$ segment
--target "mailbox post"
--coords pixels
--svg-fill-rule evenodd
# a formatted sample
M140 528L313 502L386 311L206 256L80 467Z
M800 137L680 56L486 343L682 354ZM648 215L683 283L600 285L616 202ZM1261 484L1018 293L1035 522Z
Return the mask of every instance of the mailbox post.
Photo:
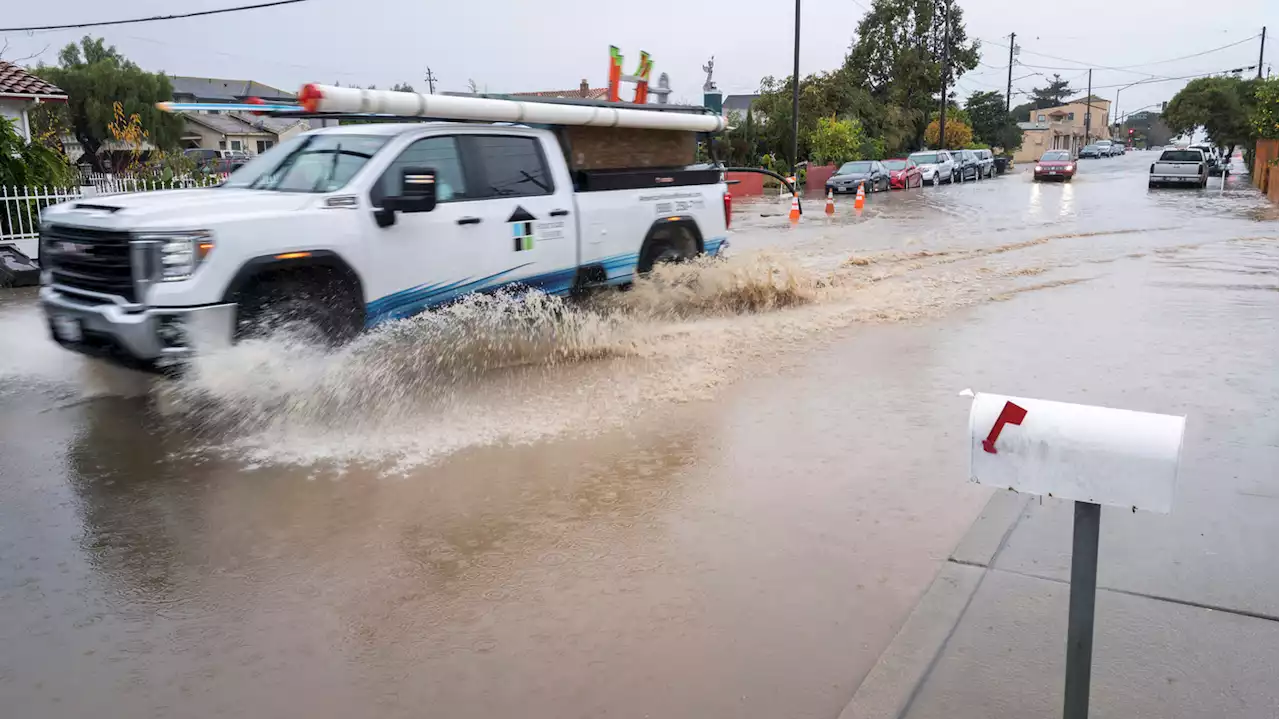
M973 392L961 393L974 396L970 414L971 482L1029 494L1075 500L1064 694L1064 719L1087 719L1089 703L1101 509L1102 505L1167 514L1171 510L1185 425L1184 417Z

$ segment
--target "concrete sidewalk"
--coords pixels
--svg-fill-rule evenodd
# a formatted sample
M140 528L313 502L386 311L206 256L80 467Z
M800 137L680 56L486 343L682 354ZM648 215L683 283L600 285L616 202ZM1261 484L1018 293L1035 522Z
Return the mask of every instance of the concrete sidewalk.
M842 713L841 719L967 717L989 719L1061 716L1066 639L1071 503L1033 500L1007 492L996 496L939 574L927 594ZM1277 626L1275 614L1275 584L1263 595L1225 604L1212 604L1227 588L1204 586L1204 600L1141 592L1143 572L1125 577L1116 556L1124 524L1142 516L1104 508L1100 575L1094 647L1091 717L1182 717L1275 717L1277 710ZM1022 550L1032 545L1057 547L1062 554L1033 558Z

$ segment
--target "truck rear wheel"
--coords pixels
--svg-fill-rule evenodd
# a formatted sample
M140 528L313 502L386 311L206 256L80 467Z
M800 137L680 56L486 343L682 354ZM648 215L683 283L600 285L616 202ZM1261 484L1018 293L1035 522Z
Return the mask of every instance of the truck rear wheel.
M655 265L660 264L684 262L698 255L698 242L692 231L687 226L675 224L655 230L646 244L638 265L638 271L642 274L651 271Z
M334 346L350 341L363 329L363 299L336 273L326 268L267 275L244 290L238 300L236 339L263 337L282 330L297 332L307 339Z

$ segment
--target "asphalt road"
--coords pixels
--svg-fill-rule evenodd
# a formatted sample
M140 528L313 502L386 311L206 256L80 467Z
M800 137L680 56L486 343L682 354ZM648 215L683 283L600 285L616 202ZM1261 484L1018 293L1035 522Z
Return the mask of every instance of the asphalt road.
M1180 569L1147 573L1152 591L1202 594L1264 614L1276 614L1277 215L1242 178L1210 191L1147 191L1148 154L1086 161L1072 184L1035 185L1026 171L987 181L871 196L861 213L844 199L829 219L814 198L796 228L776 202L737 203L732 258L580 307L479 302L386 329L333 354L282 337L201 359L183 379L155 382L108 372L52 346L27 291L0 293L0 699L13 717L415 716L836 717L991 496L967 481L967 388L1188 415L1188 462L1181 480L1176 552L1147 519L1123 531L1128 561ZM1010 560L1026 565L1062 556L1053 525L1025 525Z

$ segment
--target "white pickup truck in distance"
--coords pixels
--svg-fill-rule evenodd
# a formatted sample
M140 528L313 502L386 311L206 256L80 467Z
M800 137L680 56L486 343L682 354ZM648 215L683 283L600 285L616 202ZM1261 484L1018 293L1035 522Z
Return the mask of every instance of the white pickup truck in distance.
M1207 185L1208 173L1207 162L1202 151L1194 148L1164 150L1158 160L1151 165L1149 175L1149 188L1163 187L1172 185L1181 186L1196 186L1202 188Z
M55 340L68 349L149 370L192 352L191 336L215 346L258 333L277 318L307 322L332 342L342 342L381 322L406 317L470 293L525 286L560 295L591 287L625 284L657 263L717 254L726 244L731 202L719 170L684 169L693 159L694 133L672 142L676 128L629 130L617 123L611 126L537 128L518 125L444 122L346 125L304 132L250 161L219 187L121 195L70 202L46 209L42 217L40 298ZM627 131L687 153L687 162L675 167L623 167ZM574 169L594 163L609 169Z

